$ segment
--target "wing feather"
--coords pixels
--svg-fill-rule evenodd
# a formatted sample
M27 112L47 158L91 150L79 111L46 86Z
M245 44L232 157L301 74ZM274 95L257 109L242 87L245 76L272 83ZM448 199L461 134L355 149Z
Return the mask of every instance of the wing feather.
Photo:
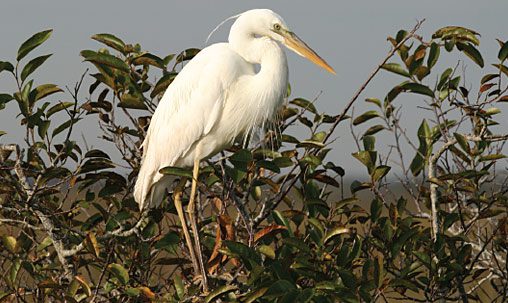
M244 72L250 72L248 64L225 44L221 43L213 45L204 49L186 65L165 92L151 120L143 145L143 158L134 191L134 196L141 209L148 205L155 206L159 204L164 194L167 185L160 179L164 176L158 172L162 168L168 166L174 166L188 151L220 121L228 90Z

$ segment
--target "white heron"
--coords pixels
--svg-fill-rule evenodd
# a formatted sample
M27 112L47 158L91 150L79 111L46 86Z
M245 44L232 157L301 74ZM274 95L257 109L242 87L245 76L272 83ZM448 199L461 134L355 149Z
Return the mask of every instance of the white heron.
M180 199L175 197L175 204L196 274L201 274L206 288L206 275L202 259L195 214L195 194L200 161L212 156L227 147L232 145L237 138L248 135L253 129L262 125L273 117L283 102L287 90L288 78L288 67L285 53L281 45L285 46L335 75L334 69L292 32L280 16L269 9L253 9L237 15L229 34L228 43L217 43L204 48L185 66L167 89L155 110L144 141L142 145L143 151L142 163L134 190L134 196L141 210L159 205L163 198L169 185L167 178L158 171L165 166L193 167L193 175L188 212L195 242L193 247L187 227Z

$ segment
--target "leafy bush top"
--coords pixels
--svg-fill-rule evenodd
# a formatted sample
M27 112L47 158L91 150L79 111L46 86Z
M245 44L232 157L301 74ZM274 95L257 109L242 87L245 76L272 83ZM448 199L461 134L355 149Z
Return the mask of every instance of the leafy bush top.
M273 130L267 131L262 143L246 150L237 145L205 163L199 177L201 237L212 291L203 295L191 269L170 195L162 209L140 214L131 194L140 159L140 145L160 96L176 76L182 63L191 59L199 50L195 48L161 58L108 33L92 36L106 48L81 51L81 56L96 67L91 75L85 74L68 93L73 101L50 102L48 96L64 93L56 84L38 84L31 76L51 55L30 58L31 52L49 38L52 30L38 32L20 46L15 62L0 61L0 73L11 75L18 87L14 93L0 93L0 109L18 105L20 125L27 131L24 139L0 147L0 229L2 236L1 267L5 274L0 284L0 298L10 301L43 301L54 300L81 301L242 302L349 302L400 300L425 301L451 300L472 301L506 301L508 294L507 248L507 182L497 163L505 163L502 149L508 135L495 132L501 105L507 101L508 43L500 41L499 55L488 69L478 47L478 33L461 27L448 27L437 30L429 41L415 33L420 24L411 32L401 31L388 39L393 48L340 114L322 113L311 100L289 97ZM327 159L336 126L346 127L348 122L359 150L351 156L367 169L365 178L351 182L350 191L344 190L344 169ZM404 81L387 90L385 98L366 98L372 109L359 115L345 115L379 70L399 74ZM105 141L115 145L122 157L117 160L99 149L85 149L73 127L82 120L97 118ZM441 68L439 59L442 51L463 53L487 72L478 85L465 84L459 67ZM421 110L429 113L428 119L421 119L415 143L400 123L402 98L408 93L422 96ZM393 142L385 154L378 151L376 137L381 131L392 136ZM186 168L168 167L160 171L177 178L191 174ZM287 133L295 126L306 127L307 137L297 138ZM414 152L409 163L404 152L405 146ZM90 77L94 80L86 92L82 84ZM399 186L386 181L389 175L399 180ZM119 167L129 170L127 175L120 173Z

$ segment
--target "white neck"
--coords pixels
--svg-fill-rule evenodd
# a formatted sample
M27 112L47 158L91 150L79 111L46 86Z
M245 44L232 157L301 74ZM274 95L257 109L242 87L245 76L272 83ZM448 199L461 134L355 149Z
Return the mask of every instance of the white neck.
M260 65L260 69L255 77L257 81L266 82L264 88L268 91L262 92L265 94L285 94L287 87L288 75L287 60L286 55L279 43L267 37L256 37L255 34L242 24L234 24L232 27L229 36L229 45L249 63Z
M252 96L251 105L255 108L253 111L254 117L252 121L250 129L257 125L261 125L267 120L271 120L283 101L287 90L288 76L287 60L286 55L279 43L267 37L258 37L245 26L239 26L235 23L231 29L229 37L229 43L230 47L251 64L259 64L260 68L259 72L252 76L252 82L249 88L250 92L248 95Z

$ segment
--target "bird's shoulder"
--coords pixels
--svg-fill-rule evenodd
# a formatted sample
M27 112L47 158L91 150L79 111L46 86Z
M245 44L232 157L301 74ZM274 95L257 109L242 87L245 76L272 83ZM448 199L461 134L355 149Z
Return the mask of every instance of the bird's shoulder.
M187 74L193 77L208 78L214 78L218 80L228 81L237 78L243 74L251 74L254 72L254 68L252 64L248 62L234 50L231 47L228 43L215 43L203 49L184 67L180 73L181 78L186 78Z

